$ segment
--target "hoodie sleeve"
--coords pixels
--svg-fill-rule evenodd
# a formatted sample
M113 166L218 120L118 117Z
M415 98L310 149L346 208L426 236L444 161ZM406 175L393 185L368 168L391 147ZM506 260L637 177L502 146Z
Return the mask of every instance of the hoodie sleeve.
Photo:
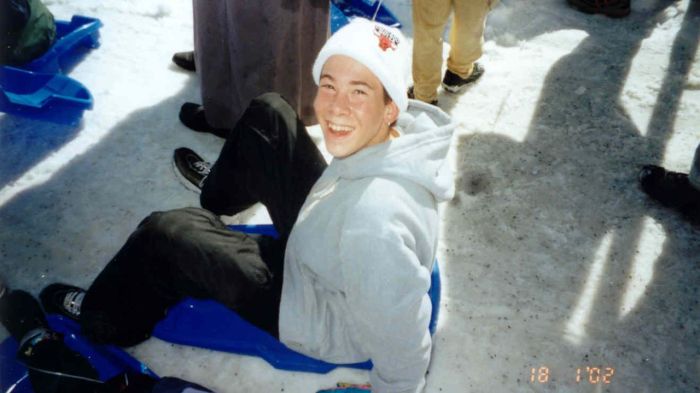
M431 338L428 328L431 311L431 303L427 293L430 283L430 272L420 262L415 250L415 240L410 231L396 219L377 226L368 221L360 228L345 231L340 246L345 295L349 311L350 325L356 339L370 357L374 366L369 375L373 393L417 393L423 390L431 352ZM368 232L367 228L381 228Z

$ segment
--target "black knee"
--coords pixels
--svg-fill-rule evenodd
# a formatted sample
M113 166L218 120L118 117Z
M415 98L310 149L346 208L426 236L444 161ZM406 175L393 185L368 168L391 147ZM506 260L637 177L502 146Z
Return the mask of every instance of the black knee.
M81 314L80 321L81 333L90 341L96 344L105 345L109 344L124 347L130 347L141 343L151 337L151 332L158 321L164 317L164 315L152 315L142 314L130 315L126 312L120 317L115 317L104 311L94 310L87 310Z
M290 133L295 134L298 127L304 127L296 112L286 99L277 93L265 93L252 100L243 115L240 124L244 125L245 129L251 130L260 136L274 147L281 143L286 143L286 134Z
M219 226L223 225L218 218L212 213L206 210L198 208L183 208L161 212L153 212L140 223L135 235L151 239L160 238L170 240L177 240L178 238L187 239L189 233L197 228L199 223L206 223L210 225Z
M253 108L257 111L263 111L264 114L271 115L269 114L287 113L291 110L293 112L295 111L286 99L278 93L272 92L264 93L258 96L251 101L249 108Z

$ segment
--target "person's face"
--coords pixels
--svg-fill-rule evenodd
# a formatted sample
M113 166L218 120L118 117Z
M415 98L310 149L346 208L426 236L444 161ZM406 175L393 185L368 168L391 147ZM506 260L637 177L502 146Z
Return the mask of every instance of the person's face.
M389 136L390 124L394 122L398 115L398 108L393 101L385 102L383 86L380 81L367 67L347 56L334 55L327 60L322 69L317 93L314 103L314 110L323 132L326 148L331 155L337 158L347 157L362 149L388 140Z

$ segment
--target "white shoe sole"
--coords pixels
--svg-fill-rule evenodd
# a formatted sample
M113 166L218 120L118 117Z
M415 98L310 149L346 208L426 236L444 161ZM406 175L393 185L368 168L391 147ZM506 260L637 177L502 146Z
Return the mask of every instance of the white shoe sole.
M457 87L445 85L446 84L442 84L443 89L448 92L455 94L462 92L465 89L469 86L473 84L473 81L472 83L468 83Z

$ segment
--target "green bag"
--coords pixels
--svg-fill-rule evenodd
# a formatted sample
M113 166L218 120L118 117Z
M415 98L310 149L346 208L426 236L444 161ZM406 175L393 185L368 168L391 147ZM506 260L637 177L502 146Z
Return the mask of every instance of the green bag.
M4 35L2 48L0 50L0 64L15 65L23 65L43 55L53 44L56 37L56 29L54 17L44 4L39 0L28 0L27 2L29 13L29 17L24 27L17 31L4 31L0 33Z

